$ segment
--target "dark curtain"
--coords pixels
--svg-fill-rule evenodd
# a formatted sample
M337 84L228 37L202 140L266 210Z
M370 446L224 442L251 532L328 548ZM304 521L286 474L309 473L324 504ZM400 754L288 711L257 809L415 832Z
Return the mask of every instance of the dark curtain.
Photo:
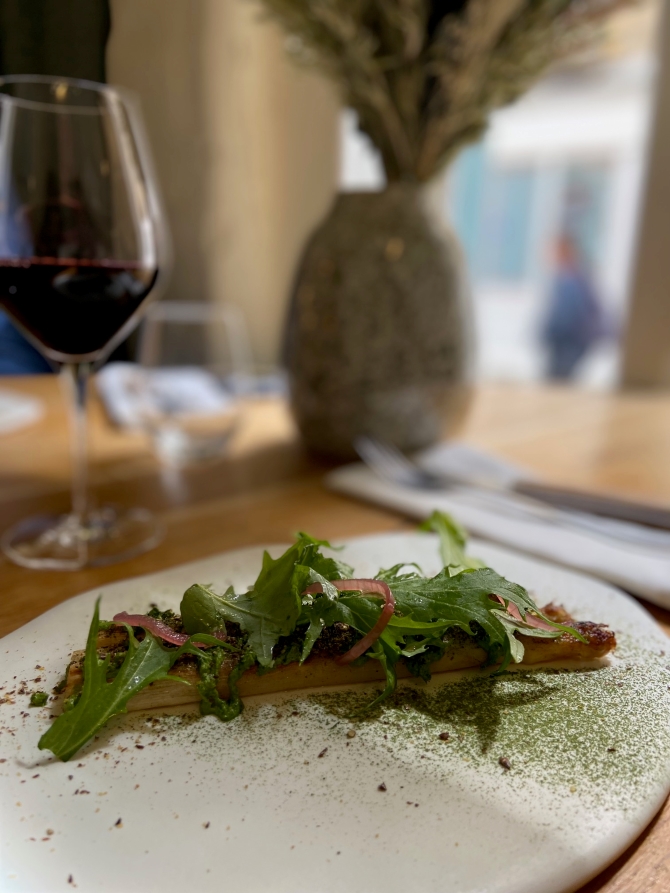
M0 0L0 74L32 74L55 75L99 81L105 81L105 50L110 28L109 0Z

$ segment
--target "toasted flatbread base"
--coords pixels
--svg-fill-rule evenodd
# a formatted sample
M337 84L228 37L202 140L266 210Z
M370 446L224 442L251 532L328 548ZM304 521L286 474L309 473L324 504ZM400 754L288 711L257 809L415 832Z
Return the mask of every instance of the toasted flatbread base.
M293 663L259 675L255 668L243 673L238 684L240 695L244 697L327 686L344 686L357 683L383 682L386 674L378 661L370 660L361 666L339 665L332 658L309 657L303 664ZM586 662L602 658L616 647L615 634L603 625L586 622L574 622L564 609L549 604L543 610L546 615L559 623L571 623L588 640L584 643L566 633L553 640L523 636L524 657L521 667L559 661ZM187 663L174 666L169 674L174 677L153 683L132 698L127 706L129 711L158 710L181 705L197 704L201 700L196 686L200 680L195 663ZM432 675L481 666L486 659L485 651L466 642L449 650L431 666ZM82 670L84 651L74 652L68 669L65 697L73 693L83 680ZM101 653L118 646L123 632L110 630L99 633L98 644ZM229 697L228 676L236 663L232 660L222 663L217 689L222 698ZM410 678L412 674L402 662L397 665L397 678Z

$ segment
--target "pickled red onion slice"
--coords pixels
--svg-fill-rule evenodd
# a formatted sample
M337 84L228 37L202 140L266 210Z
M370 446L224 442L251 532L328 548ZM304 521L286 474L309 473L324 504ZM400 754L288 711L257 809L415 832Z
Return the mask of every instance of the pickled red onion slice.
M343 655L336 659L336 663L344 665L350 663L358 658L375 643L387 625L395 609L395 599L388 585L384 582L372 579L330 580L332 585L340 591L355 591L359 590L364 593L374 593L384 596L384 605L377 621L373 628L347 652ZM304 591L308 594L314 594L323 592L322 584L316 583L311 585Z
M124 623L136 627L141 627L150 632L154 635L169 643L177 645L183 645L191 637L184 633L180 633L175 631L161 620L144 615L135 614L130 615L125 612L122 612L114 616L113 621L120 624ZM214 633L215 638L222 638L222 634ZM207 647L200 643L194 642L199 647Z

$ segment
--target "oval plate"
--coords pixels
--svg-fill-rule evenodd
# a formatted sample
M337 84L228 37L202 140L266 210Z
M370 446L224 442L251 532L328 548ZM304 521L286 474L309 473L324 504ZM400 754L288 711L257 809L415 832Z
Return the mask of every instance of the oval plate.
M0 658L0 812L2 827L0 888L10 891L164 891L240 889L247 893L450 891L465 893L562 893L575 890L624 851L654 816L670 789L670 703L667 640L650 616L630 597L592 579L477 542L471 551L532 592L540 605L552 600L564 604L576 618L608 623L620 639L616 655L602 665L569 670L549 666L497 677L476 671L401 686L397 698L373 719L351 719L358 705L371 696L370 688L250 699L243 716L229 724L185 713L118 717L67 765L37 750L37 740L49 723L49 708L28 709L29 692L51 688L60 678L71 651L83 647L95 599L102 592L102 618L121 610L145 611L151 601L177 609L183 589L195 581L239 589L253 582L260 566L261 548L248 549L110 585L63 603L4 639ZM397 534L347 541L342 555L362 577L403 559L418 562L429 575L440 570L436 538L423 534Z

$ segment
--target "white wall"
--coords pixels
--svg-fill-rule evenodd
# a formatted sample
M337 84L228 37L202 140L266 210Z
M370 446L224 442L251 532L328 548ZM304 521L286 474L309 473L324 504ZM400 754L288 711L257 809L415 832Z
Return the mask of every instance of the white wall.
M253 350L259 363L273 363L277 358L288 297L298 257L308 233L327 210L336 186L338 157L338 101L325 79L297 69L283 52L283 37L275 26L262 19L260 6L248 0L111 0L113 25L108 54L108 78L140 93L167 206L175 247L175 267L168 298L231 301L243 310L249 323Z

